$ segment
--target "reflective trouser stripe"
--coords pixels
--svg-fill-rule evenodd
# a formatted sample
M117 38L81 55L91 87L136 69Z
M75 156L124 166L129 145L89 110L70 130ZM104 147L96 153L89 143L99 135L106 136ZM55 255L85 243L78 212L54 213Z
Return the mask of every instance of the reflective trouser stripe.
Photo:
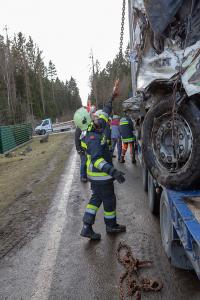
M96 215L96 211L91 209L86 208L85 212L95 215Z
M91 209L96 211L100 208L96 206L91 204L88 204L86 207L86 208Z
M111 219L116 218L116 211L111 211L113 212L104 212L104 217L107 219Z
M127 143L135 141L135 137L130 137L132 138L122 138L122 141L125 143Z
M105 216L104 214L104 218L107 219L112 219L116 218L116 214L115 216Z
M122 122L120 122L120 125L126 125L130 124L126 121Z
M89 203L86 207L86 208L85 212L95 215L96 215L96 211L97 212L99 208L97 206L90 204Z

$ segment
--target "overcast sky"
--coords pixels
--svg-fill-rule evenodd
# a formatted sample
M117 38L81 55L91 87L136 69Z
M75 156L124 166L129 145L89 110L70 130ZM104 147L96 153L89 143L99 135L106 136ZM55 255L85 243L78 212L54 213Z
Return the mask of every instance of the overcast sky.
M91 49L93 50L94 58L99 60L102 69L108 61L113 59L118 52L119 44L122 0L21 0L0 0L1 7L0 14L0 33L3 34L3 26L8 25L8 33L11 37L15 31L15 33L22 31L26 36L31 35L34 41L43 52L46 64L51 59L56 66L59 78L64 81L72 76L77 80L78 85L83 103L85 103L89 90L89 68L90 63L89 56ZM126 18L124 44L124 49L128 42L128 16L126 11Z

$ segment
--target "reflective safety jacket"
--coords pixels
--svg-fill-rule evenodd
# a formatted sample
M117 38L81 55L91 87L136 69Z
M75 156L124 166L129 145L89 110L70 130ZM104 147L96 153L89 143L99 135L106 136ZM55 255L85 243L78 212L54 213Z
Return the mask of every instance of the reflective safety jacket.
M104 106L102 114L99 116L97 129L92 123L89 125L84 137L82 137L81 142L81 146L86 149L87 157L87 176L90 181L95 181L96 183L103 184L109 181L113 180L112 176L109 174L112 168L113 169L111 153L109 149L107 132L106 129L108 125L109 127L108 120L109 116L112 110L112 102L108 101Z
M134 129L132 120L128 117L122 117L120 120L120 125L119 129L122 137L122 141L125 143L127 143L135 141L135 134L134 136L133 131Z
M109 180L113 180L112 176L109 173L113 166L112 161L112 157L107 142L106 137L104 133L98 133L94 131L87 131L86 135L81 142L85 143L87 150L86 149L87 157L87 176L90 181L94 181L102 184L103 183L107 182Z

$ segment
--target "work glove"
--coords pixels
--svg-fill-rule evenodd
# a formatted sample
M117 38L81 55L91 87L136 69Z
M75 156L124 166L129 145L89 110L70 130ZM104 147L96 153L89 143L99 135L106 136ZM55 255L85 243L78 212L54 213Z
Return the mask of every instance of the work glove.
M113 178L117 180L120 184L124 182L125 181L125 177L123 176L126 175L122 172L116 169L114 169L112 175Z

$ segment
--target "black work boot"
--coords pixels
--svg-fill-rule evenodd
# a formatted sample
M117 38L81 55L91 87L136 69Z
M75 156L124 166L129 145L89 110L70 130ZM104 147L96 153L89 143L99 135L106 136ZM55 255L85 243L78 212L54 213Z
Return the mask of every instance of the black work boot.
M135 164L136 164L136 160L134 156L132 158L132 163Z
M112 234L124 232L126 231L126 226L124 225L117 224L113 226L108 226L107 224L106 228L106 232Z
M84 223L83 226L83 227L80 234L82 237L86 237L91 239L92 240L100 240L101 238L101 234L97 233L94 232L92 228L92 225Z

